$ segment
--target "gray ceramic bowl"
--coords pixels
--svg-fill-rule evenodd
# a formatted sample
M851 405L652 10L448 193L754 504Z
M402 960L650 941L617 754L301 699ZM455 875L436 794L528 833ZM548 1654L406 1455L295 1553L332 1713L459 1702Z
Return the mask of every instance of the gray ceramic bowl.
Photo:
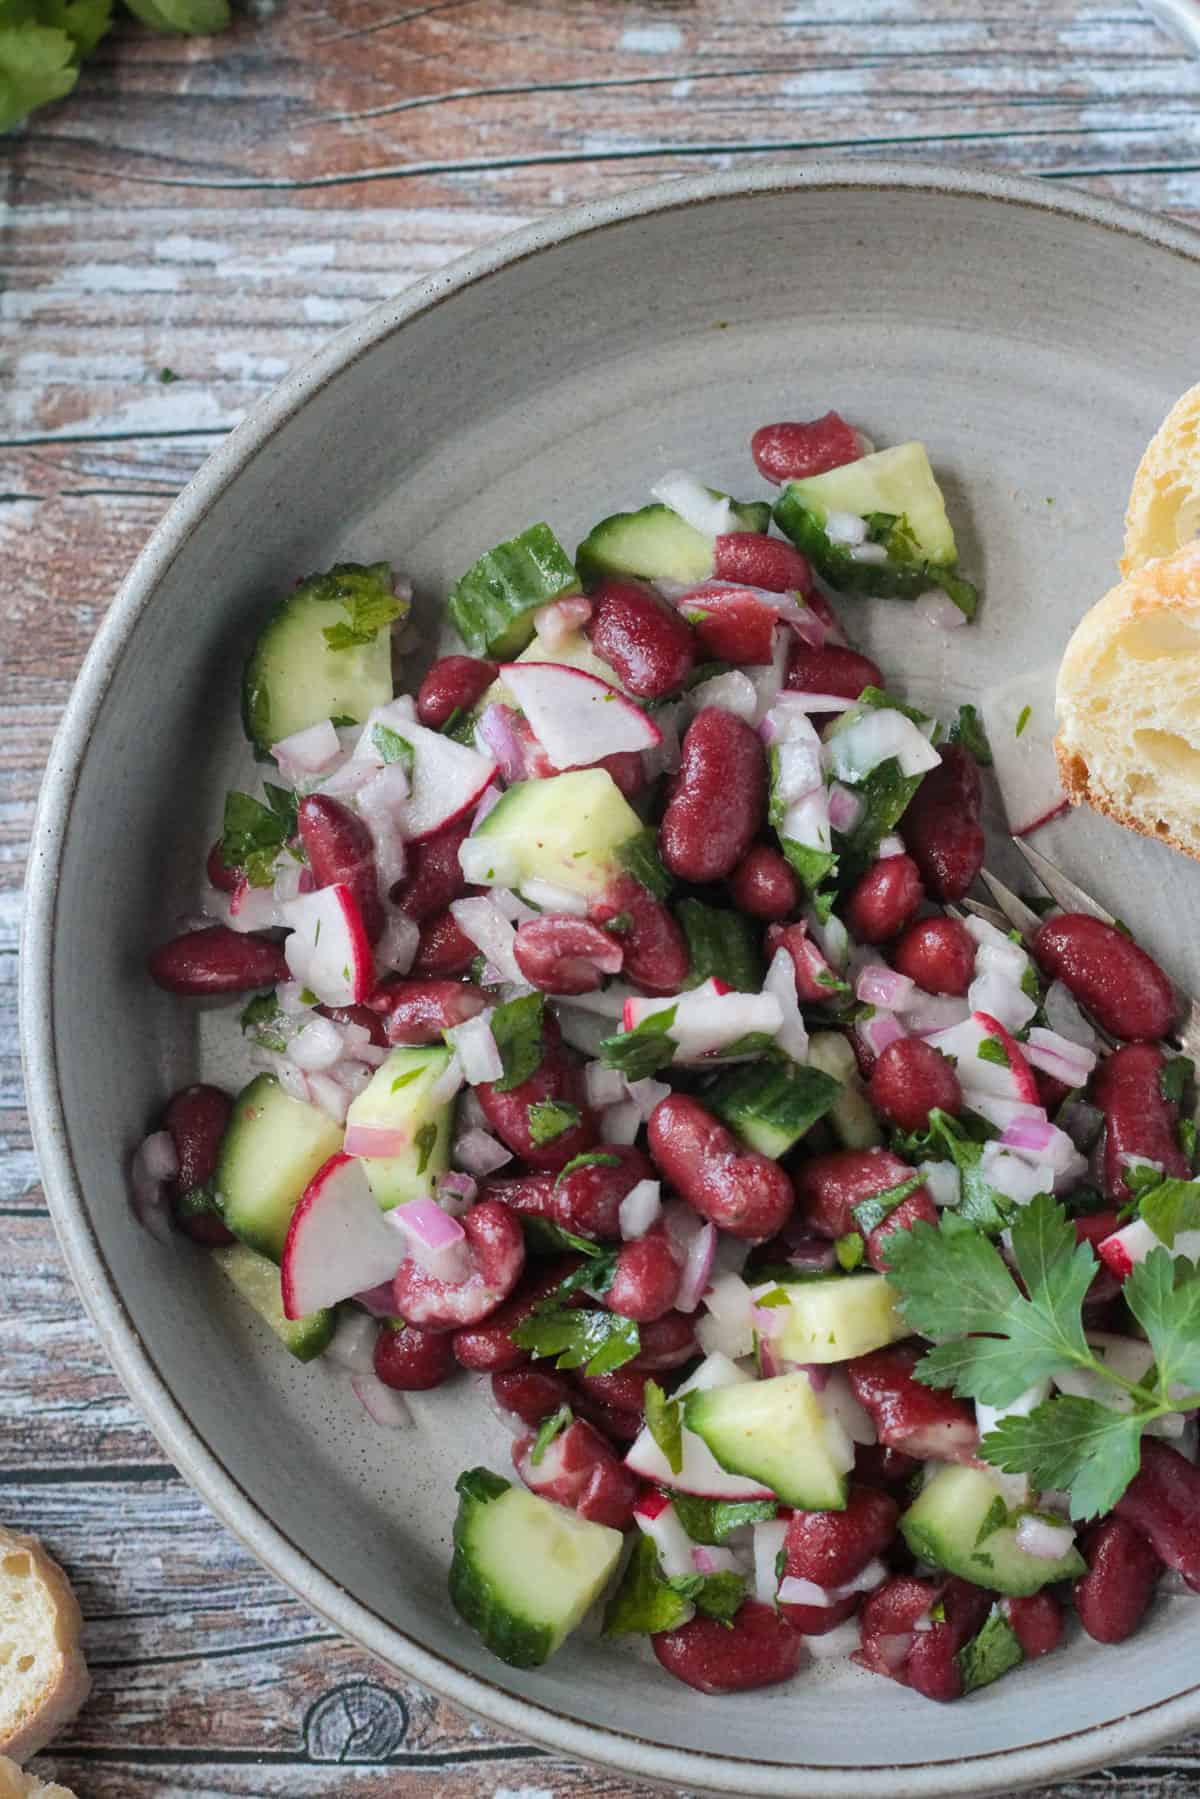
M837 406L881 441L922 436L947 482L968 569L981 574L986 598L977 627L947 637L915 627L903 606L861 608L852 627L916 694L968 697L986 681L1057 654L1079 612L1110 582L1124 498L1139 450L1174 396L1194 379L1200 240L1180 228L1048 186L965 173L846 163L673 184L565 214L453 267L346 331L236 429L171 510L139 560L98 635L50 759L33 852L24 990L28 1069L38 1148L65 1255L119 1372L173 1461L250 1548L316 1610L378 1655L503 1729L640 1776L723 1793L855 1799L881 1776L892 1799L1007 1789L1127 1755L1200 1724L1200 1618L1185 1600L1163 1601L1139 1636L1116 1652L1085 1642L945 1710L843 1664L836 1676L808 1672L788 1691L706 1700L599 1640L577 1640L541 1673L516 1673L491 1660L452 1615L443 1591L454 1473L483 1454L503 1467L508 1441L474 1392L419 1396L417 1430L397 1436L371 1427L327 1369L299 1367L247 1322L197 1252L162 1248L132 1224L123 1177L129 1153L169 1091L201 1072L230 1076L207 1014L167 1000L143 977L143 954L194 901L225 784L251 772L236 720L238 664L267 600L299 574L343 556L386 557L410 573L429 612L483 547L546 516L570 545L597 516L642 499L653 473L682 464L737 492L755 488L746 442L759 422ZM1195 914L1200 869L1094 819L1070 819L1046 845L1136 926L1182 978L1200 984L1200 961L1172 941L1170 919Z

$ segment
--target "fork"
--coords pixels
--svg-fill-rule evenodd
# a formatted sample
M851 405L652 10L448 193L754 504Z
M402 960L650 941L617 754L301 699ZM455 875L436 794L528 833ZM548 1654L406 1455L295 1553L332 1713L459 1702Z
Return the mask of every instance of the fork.
M1119 921L1083 889L1054 866L1046 857L1019 838L1011 839L1037 879L1062 911L1084 912L1110 926L1116 926ZM975 915L1016 929L1028 945L1043 921L1041 917L1001 880L984 867L980 875L996 903L994 907L967 899L963 905ZM1195 1060L1200 1058L1200 1002L1172 980L1171 984L1180 1020L1171 1040L1180 1051Z

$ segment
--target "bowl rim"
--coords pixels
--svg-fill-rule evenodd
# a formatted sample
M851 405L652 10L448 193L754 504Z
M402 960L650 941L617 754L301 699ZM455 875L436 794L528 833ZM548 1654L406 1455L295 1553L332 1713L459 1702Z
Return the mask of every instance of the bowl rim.
M511 266L563 243L645 217L731 198L752 199L807 191L900 189L967 197L1084 222L1172 253L1200 268L1200 231L1120 203L1031 178L911 161L845 159L763 165L754 170L662 181L570 207L461 257L345 327L323 349L285 377L221 442L166 511L124 579L85 658L55 736L41 786L31 843L20 959L21 1044L34 1143L55 1231L79 1294L133 1403L178 1471L253 1555L316 1613L380 1660L500 1730L549 1749L652 1782L765 1799L860 1799L864 1777L885 1775L893 1799L945 1799L1048 1782L1145 1750L1200 1725L1200 1683L1107 1721L1021 1746L961 1757L858 1766L767 1762L657 1744L614 1726L602 1727L516 1695L417 1642L347 1592L269 1518L192 1424L143 1344L92 1227L71 1148L50 1021L58 876L84 756L121 656L168 567L223 494L298 411L334 379L407 323Z

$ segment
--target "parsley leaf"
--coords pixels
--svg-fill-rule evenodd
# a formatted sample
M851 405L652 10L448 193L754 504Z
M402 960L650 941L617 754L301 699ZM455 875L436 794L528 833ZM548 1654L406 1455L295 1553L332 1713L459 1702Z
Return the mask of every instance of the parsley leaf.
M1072 1517L1082 1520L1109 1512L1139 1469L1140 1439L1147 1415L1117 1412L1092 1399L1063 1395L1037 1406L1028 1416L1007 1415L982 1440L979 1451L987 1461L1008 1472L1026 1472L1037 1488L1068 1490Z
M682 1471L682 1404L678 1398L668 1399L663 1389L653 1379L646 1382L644 1394L644 1409L646 1425L673 1473L678 1474Z
M283 1014L274 990L268 993L260 994L250 1001L238 1017L241 1031L261 1047L279 1053L285 1053L289 1041L280 1022Z
M1124 1285L1121 1296L1145 1331L1155 1355L1155 1365L1160 1399L1166 1401L1172 1388L1182 1385L1192 1389L1200 1388L1200 1281L1196 1265L1156 1247L1142 1262L1135 1264Z
M508 1092L521 1085L535 1073L543 1058L543 1031L544 997L540 992L519 997L496 1007L491 1016L491 1028L504 1068L503 1078L493 1083L493 1091Z
M1160 1091L1165 1101L1179 1105L1183 1103L1190 1083L1194 1076L1194 1064L1187 1056L1177 1056L1169 1059L1160 1071L1159 1078Z
M1147 1181L1147 1172L1142 1165L1134 1164L1126 1175L1127 1184L1138 1199L1138 1211L1155 1235L1169 1248L1173 1248L1177 1232L1200 1229L1200 1182L1171 1178L1164 1180L1159 1171L1153 1171L1153 1181Z
M6 130L35 108L66 96L76 85L81 60L89 54L112 25L111 0L6 0L0 11L0 131Z
M661 1577L656 1549L651 1538L639 1533L631 1557L617 1590L609 1602L604 1617L604 1635L609 1636L625 1634L653 1634L674 1628L688 1620L692 1614L692 1604Z
M388 564L381 563L373 565L339 564L323 574L311 578L302 585L307 597L325 603L340 605L346 618L324 628L322 634L330 651L342 651L373 642L379 632L407 613L409 607L392 592L392 573Z
M607 1066L617 1068L631 1081L647 1078L673 1061L676 1045L668 1033L675 1022L677 1007L672 1005L647 1015L631 1032L621 1032L601 1040L600 1059Z
M995 1604L979 1632L957 1654L956 1658L962 1677L962 1691L964 1696L994 1681L1024 1661L1024 1652L1015 1631L1000 1606Z
M661 860L658 849L658 833L653 827L648 826L618 845L614 853L618 865L635 879L644 888L656 898L663 901L672 889L672 879Z
M573 1414L570 1406L564 1403L558 1410L544 1418L539 1425L530 1449L530 1461L533 1466L539 1466L543 1460L546 1450L557 1437L573 1420Z
M590 1166L607 1166L612 1167L621 1165L621 1158L614 1154L602 1151L587 1151L571 1159L560 1171L555 1180L555 1188L559 1187L569 1175L579 1169Z
M747 916L725 907L710 906L694 898L685 898L675 908L675 915L687 941L691 969L684 986L694 989L712 976L718 977L739 991L756 993L761 989L763 973L756 935Z
M852 1206L851 1211L859 1230L865 1235L869 1235L881 1223L907 1198L923 1184L922 1177L918 1171L905 1181L870 1196Z
M1015 724L1015 737L1020 738L1028 724L1032 711L1031 705L1026 704L1021 711Z
M949 735L949 741L961 743L980 766L989 767L993 765L993 756L983 723L973 705L965 704L960 707L956 722L952 725Z
M724 1544L732 1532L743 1526L773 1520L779 1508L774 1500L732 1501L713 1500L680 1493L672 1493L671 1497L680 1521L688 1535L694 1542L718 1546Z
M407 773L411 774L415 759L414 751L411 744L398 733L383 724L377 723L372 727L371 736L372 743L386 765L401 763Z
M416 1173L418 1177L424 1174L429 1162L430 1157L437 1143L438 1125L431 1121L419 1128L414 1137L414 1146L418 1155Z
M269 886L273 883L275 859L297 829L297 800L293 792L268 782L264 786L267 805L235 789L226 794L220 856L227 866L241 871L252 886Z
M852 790L863 800L863 810L850 833L833 833L838 854L838 883L845 888L860 876L875 858L881 841L896 827L922 780L923 775L904 776L898 759L893 757L877 765Z
M536 1145L541 1146L552 1142L579 1123L581 1114L579 1108L570 1102L551 1100L530 1102L527 1108L527 1115L530 1137Z
M977 1051L977 1058L986 1062L1008 1068L1010 1064L1010 1057L1002 1040L996 1037L986 1036L980 1041Z
M729 1570L708 1574L696 1574L672 1577L667 1583L674 1592L693 1603L698 1611L720 1622L728 1624L739 1609L745 1596L746 1580L741 1573Z
M520 1215L527 1246L533 1253L548 1254L577 1253L593 1258L599 1258L608 1253L598 1244L589 1239L575 1235L555 1223L549 1218L530 1213Z
M612 1312L562 1306L554 1299L585 1285L593 1291L604 1290L595 1272L605 1258L595 1258L561 1283L552 1296L510 1332L515 1347L529 1349L536 1359L555 1357L555 1366L562 1369L582 1367L590 1375L611 1372L634 1358L641 1348L637 1323Z

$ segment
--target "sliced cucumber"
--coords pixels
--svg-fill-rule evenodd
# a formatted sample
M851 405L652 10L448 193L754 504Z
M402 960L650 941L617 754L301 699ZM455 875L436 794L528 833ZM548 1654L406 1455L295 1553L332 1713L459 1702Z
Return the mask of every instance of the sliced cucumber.
M212 1258L238 1291L299 1361L308 1362L324 1352L334 1334L336 1316L334 1308L324 1308L295 1321L284 1317L280 1288L280 1274L275 1262L244 1244L213 1250Z
M510 660L528 644L534 632L533 614L536 609L579 589L579 575L550 527L540 522L484 554L458 581L447 601L450 618L472 654Z
M936 1474L899 1522L902 1533L913 1555L979 1585L1011 1596L1029 1596L1047 1584L1086 1573L1086 1564L1076 1548L1053 1560L1032 1556L1017 1546L1015 1525L1006 1522L1005 1500L997 1479L981 1469L950 1464ZM993 1519L1001 1521L989 1528Z
M363 722L373 708L389 702L393 695L390 622L405 610L392 594L392 571L386 563L371 565L340 564L323 575L311 577L278 605L257 640L245 666L242 690L242 713L245 732L260 753L294 732L333 717ZM356 606L363 640L332 648L324 635L339 626L354 629ZM372 627L370 617L381 620Z
M450 1597L459 1613L500 1660L520 1669L540 1666L557 1649L597 1599L617 1566L624 1540L619 1531L589 1521L478 1466L458 1477L459 1507L453 1530L454 1549L449 1578Z
M342 1128L320 1110L287 1094L272 1075L262 1074L239 1093L223 1142L214 1180L226 1226L247 1245L278 1263L293 1210L315 1172L342 1146Z
M754 1479L772 1490L783 1504L806 1510L837 1510L846 1507L846 1470L854 1456L844 1431L825 1414L805 1373L791 1373L741 1386L690 1392L684 1402L684 1421L704 1442L720 1465L728 1471Z
M786 1307L780 1307L782 1322L772 1342L772 1350L784 1360L806 1363L833 1363L849 1360L912 1334L896 1307L891 1290L883 1276L872 1272L838 1277L790 1282L778 1290L786 1294ZM756 1295L777 1291L769 1285L755 1290Z
M704 1096L704 1103L753 1149L775 1159L782 1158L837 1101L843 1089L837 1079L815 1067L802 1066L781 1059L763 1060L730 1070Z
M471 868L463 867L472 883L516 886L535 877L584 895L597 896L606 889L616 874L615 849L642 831L642 823L605 770L596 768L567 772L550 778L511 785L469 840Z
M843 1146L849 1148L869 1148L883 1143L883 1132L867 1098L852 1046L841 1033L830 1031L814 1033L809 1042L809 1064L841 1083L841 1090L829 1111L829 1123Z
M385 1210L420 1198L432 1197L435 1179L449 1168L453 1112L453 1101L433 1102L429 1091L450 1063L451 1051L440 1045L393 1049L376 1070L368 1086L350 1103L346 1127L367 1126L405 1131L410 1147L401 1155L382 1158L362 1157L362 1167L380 1207Z
M608 575L625 574L648 579L671 579L695 584L713 576L714 540L665 505L656 502L637 511L614 514L597 524L576 551L576 562L583 580L593 582ZM764 533L770 524L770 506L764 502L732 503L731 530ZM717 498L728 497L711 490Z
M873 513L904 515L927 561L951 565L957 560L957 547L941 493L923 443L912 441L866 455L856 461L815 476L787 483L776 509L776 521L787 530L780 508L787 514L797 507L812 512L822 525L830 512L849 513L864 517Z

